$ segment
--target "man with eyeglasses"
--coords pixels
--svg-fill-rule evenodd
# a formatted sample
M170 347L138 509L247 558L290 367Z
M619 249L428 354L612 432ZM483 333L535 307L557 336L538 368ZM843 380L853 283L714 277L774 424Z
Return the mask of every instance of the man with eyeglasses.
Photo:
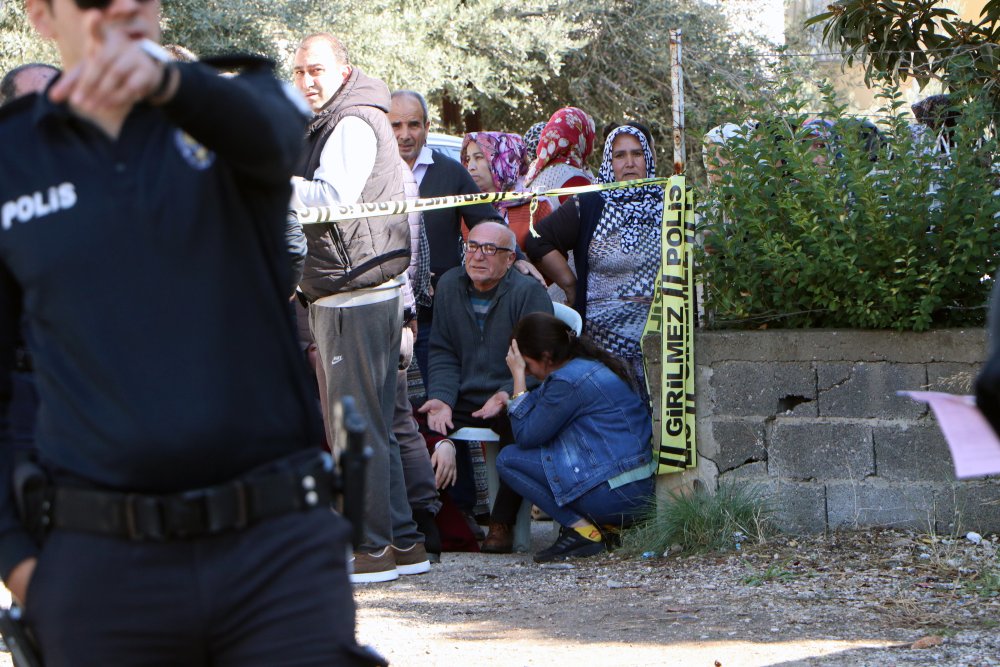
M284 238L291 175L307 118L262 60L229 59L224 66L244 71L226 79L204 63L171 63L159 46L159 0L26 0L26 12L40 34L56 43L64 73L44 94L18 99L0 110L0 366L0 416L6 412L19 317L26 314L41 405L35 438L40 464L20 467L12 485L9 428L0 417L0 575L18 601L47 665L280 665L356 665L376 664L354 642L354 605L346 570L348 527L332 510L331 460L320 450L321 430L297 347L287 301L291 273Z
M509 228L499 223L481 222L472 229L464 246L466 265L448 270L438 283L435 298L435 312L430 339L428 399L419 410L427 415L429 428L446 435L464 426L491 428L501 435L501 444L511 443L512 435L506 413L512 382L505 360L513 327L523 317L532 312L553 313L552 302L544 287L533 278L514 270L516 240ZM490 532L481 550L493 553L510 553L513 542L512 529L521 500L513 490L501 483L490 518ZM458 458L458 485L471 485L471 462L464 451ZM440 447L454 449L454 443L446 439Z

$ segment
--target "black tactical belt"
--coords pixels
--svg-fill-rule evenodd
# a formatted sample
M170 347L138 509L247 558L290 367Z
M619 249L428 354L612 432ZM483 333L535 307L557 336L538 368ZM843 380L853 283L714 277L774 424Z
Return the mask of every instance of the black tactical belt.
M43 506L42 523L49 528L61 528L141 541L167 541L199 538L244 528L262 520L293 512L332 506L335 482L331 456L325 454L312 457L310 461L292 468L255 473L226 484L169 495L134 494L65 486L54 486Z

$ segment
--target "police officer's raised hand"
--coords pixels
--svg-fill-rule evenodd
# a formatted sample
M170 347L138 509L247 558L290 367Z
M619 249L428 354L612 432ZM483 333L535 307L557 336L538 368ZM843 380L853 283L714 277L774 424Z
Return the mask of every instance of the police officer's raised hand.
M13 568L5 583L12 596L17 602L23 606L30 581L34 571L37 559L32 557L22 561Z
M157 36L155 25L149 28L143 20L130 21L112 14L109 8L104 10L94 9L83 12L83 26L81 33L80 57L64 74L50 90L50 98L56 103L66 101L79 114L93 119L103 126L109 116L123 120L133 105L155 94L155 103L171 98L178 84L177 72L149 54L149 38Z

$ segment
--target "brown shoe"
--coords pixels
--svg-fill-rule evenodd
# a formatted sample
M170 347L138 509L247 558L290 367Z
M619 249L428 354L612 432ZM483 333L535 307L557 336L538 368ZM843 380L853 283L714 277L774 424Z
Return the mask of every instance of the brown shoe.
M354 552L353 557L349 560L348 567L351 583L355 584L364 583L375 583L395 580L400 577L395 563L393 549L387 546L375 553L359 552Z
M485 553L502 554L508 554L513 552L513 526L501 523L491 522L489 525L489 531L487 536L480 547L480 551Z
M415 543L406 548L403 548L392 545L393 554L397 571L401 575L414 575L428 572L431 568L429 559L423 543Z

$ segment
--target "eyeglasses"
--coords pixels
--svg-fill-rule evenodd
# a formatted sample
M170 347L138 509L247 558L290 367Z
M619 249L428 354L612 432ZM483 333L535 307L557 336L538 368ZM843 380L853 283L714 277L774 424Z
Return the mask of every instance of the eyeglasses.
M463 245L464 254L473 255L478 251L480 251L487 256L494 256L499 251L513 252L512 248L501 247L491 243L487 243L481 244L474 241L464 242Z
M110 6L113 0L73 0L77 7L81 10L98 9L102 10ZM144 4L153 1L151 0L140 0L138 1Z

